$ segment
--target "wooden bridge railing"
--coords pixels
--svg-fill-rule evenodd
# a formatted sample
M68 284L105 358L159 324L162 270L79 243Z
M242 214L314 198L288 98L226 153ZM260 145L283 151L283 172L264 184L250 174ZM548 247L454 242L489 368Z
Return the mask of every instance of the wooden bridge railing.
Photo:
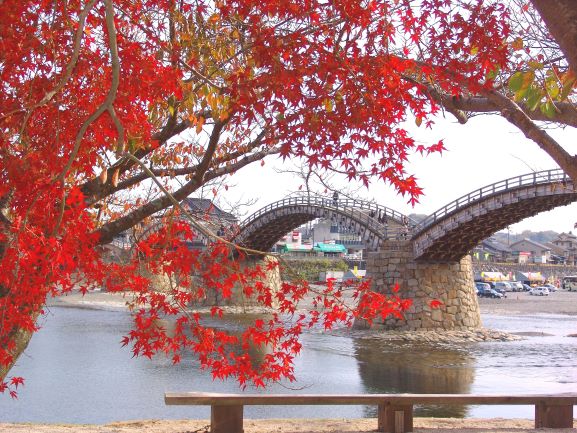
M524 187L545 184L558 184L563 187L572 182L569 176L562 169L551 169L512 177L483 187L469 193L451 202L445 206L439 209L417 224L414 230L417 235L439 220L447 216L460 209L468 206L472 203L503 192L515 190Z

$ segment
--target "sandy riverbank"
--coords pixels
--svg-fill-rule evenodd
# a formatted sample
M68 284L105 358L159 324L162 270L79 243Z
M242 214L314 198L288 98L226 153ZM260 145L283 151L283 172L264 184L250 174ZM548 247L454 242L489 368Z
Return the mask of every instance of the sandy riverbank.
M28 424L0 424L0 433L176 433L208 433L208 420L148 420L119 422L102 425L50 425ZM484 432L501 433L522 433L551 431L557 433L574 433L576 429L533 429L533 420L509 419L455 419L433 418L416 418L414 422L415 432L424 433L480 433ZM244 420L244 433L359 433L374 432L377 425L377 419L355 419L351 420L319 419L312 420L284 419L271 419L267 420Z
M498 299L480 298L479 303L482 314L509 315L554 314L577 315L577 292L558 291L548 296L531 296L526 292L509 292L506 299ZM104 292L90 292L85 295L78 293L73 293L51 300L50 304L58 306L110 310L126 309L126 304L131 298L130 294L125 295L117 293L113 294Z

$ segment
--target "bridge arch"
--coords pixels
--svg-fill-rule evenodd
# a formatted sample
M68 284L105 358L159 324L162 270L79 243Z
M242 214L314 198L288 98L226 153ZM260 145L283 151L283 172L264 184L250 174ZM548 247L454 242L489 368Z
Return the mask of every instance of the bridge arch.
M412 237L415 260L426 262L457 262L480 242L492 234L524 219L545 211L577 201L577 192L571 179L559 168L512 177L483 187L459 198L433 213L414 228Z
M416 224L406 216L392 209L370 202L359 200L346 199L334 200L328 197L310 196L303 195L291 197L269 204L252 215L242 222L238 235L232 240L243 246L261 251L269 251L275 243L289 232L309 221L319 218L331 219L337 223L351 228L360 235L368 250L377 250L384 240L401 237L407 220L411 226Z

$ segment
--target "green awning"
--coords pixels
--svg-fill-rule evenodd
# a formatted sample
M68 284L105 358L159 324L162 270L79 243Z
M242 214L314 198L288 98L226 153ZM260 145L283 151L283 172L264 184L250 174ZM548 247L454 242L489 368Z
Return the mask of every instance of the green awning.
M345 246L341 244L335 244L317 243L314 248L317 252L318 251L325 253L346 253L347 251Z
M312 246L308 245L303 245L285 244L280 248L280 252L312 252L313 250Z

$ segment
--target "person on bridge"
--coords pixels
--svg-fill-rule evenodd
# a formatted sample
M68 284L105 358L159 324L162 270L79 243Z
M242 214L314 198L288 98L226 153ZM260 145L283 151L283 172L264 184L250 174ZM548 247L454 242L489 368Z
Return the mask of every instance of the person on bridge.
M338 207L338 201L339 195L337 191L334 191L333 196L333 203L335 207Z
M403 239L407 239L408 238L409 228L409 222L407 217L403 215L402 220L403 227L402 230L402 237Z

